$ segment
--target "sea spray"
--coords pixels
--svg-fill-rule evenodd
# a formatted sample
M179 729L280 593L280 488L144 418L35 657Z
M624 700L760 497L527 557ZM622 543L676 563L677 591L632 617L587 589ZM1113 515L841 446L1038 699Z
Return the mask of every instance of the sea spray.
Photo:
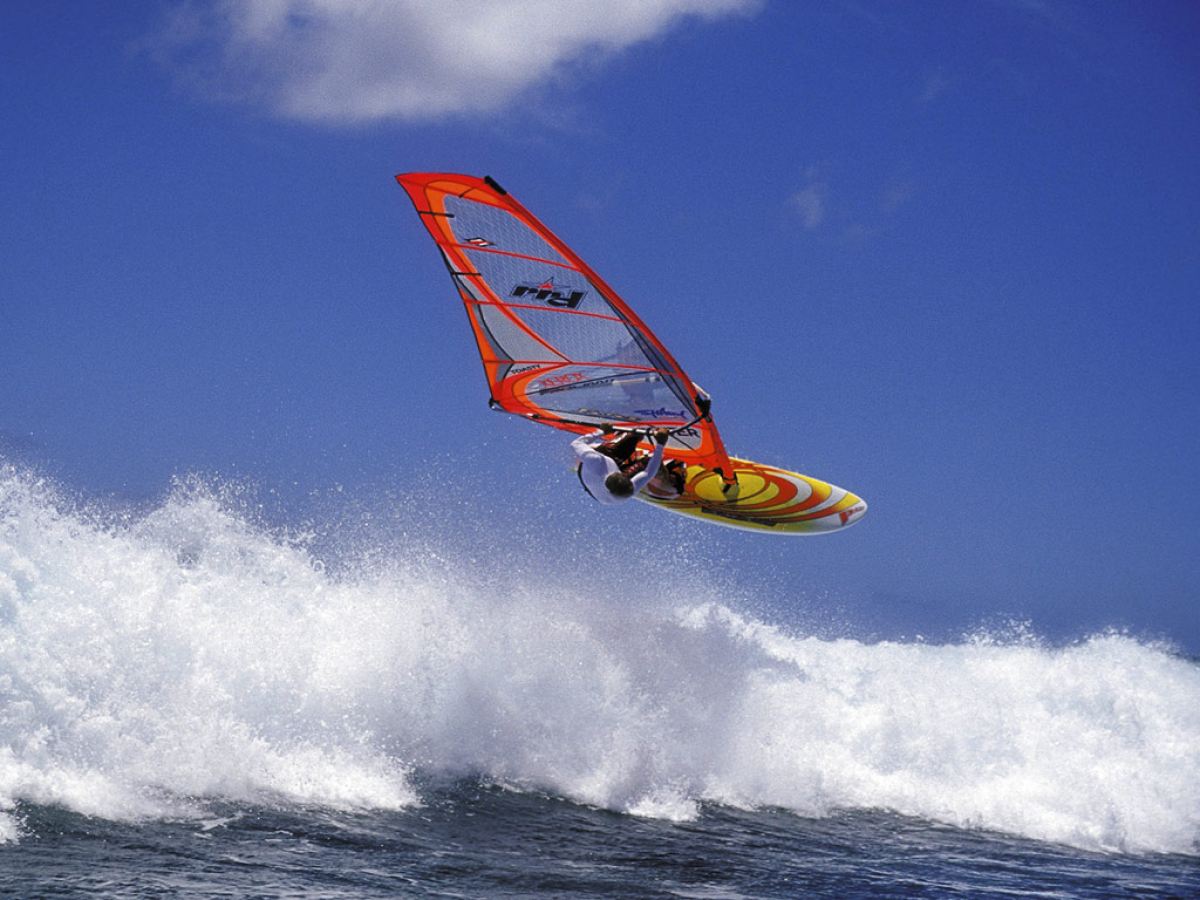
M1011 645L981 638L956 646L795 639L720 608L705 610L699 621L719 620L792 668L785 674L760 669L746 693L733 734L738 762L710 792L713 799L744 806L775 805L813 814L836 808L884 808L964 826L980 826L1090 848L1195 852L1200 823L1200 669L1195 664L1121 635L1097 636L1076 645L1053 650L1031 641Z
M946 646L816 639L762 621L701 578L647 598L624 596L626 585L514 564L505 576L472 549L389 538L354 559L319 559L306 538L263 526L231 486L184 480L164 501L132 514L71 502L29 472L8 466L0 475L0 809L0 840L19 834L19 803L53 805L112 819L187 817L223 801L396 810L420 803L422 779L466 776L643 816L692 819L706 802L746 808L777 807L816 817L841 809L883 808L965 827L987 828L1094 849L1195 853L1200 832L1200 667L1165 650L1116 634L1061 647L980 638Z
M414 800L399 761L380 753L353 717L355 684L328 676L339 672L337 630L322 634L328 617L338 615L340 587L325 580L303 550L269 535L224 509L215 495L182 485L164 504L141 517L103 525L92 510L76 511L42 481L10 470L0 493L0 802L10 808L16 800L61 805L89 814L122 818L184 814L203 798L395 807ZM371 605L370 589L352 589L352 604ZM366 657L373 645L361 640L356 650Z

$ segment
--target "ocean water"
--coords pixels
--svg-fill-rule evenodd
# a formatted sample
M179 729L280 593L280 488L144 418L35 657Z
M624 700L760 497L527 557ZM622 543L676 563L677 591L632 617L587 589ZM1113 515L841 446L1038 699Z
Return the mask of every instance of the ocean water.
M506 579L470 557L399 535L375 547L265 526L229 486L184 481L162 500L137 508L76 501L29 470L0 461L0 897L228 897L1200 897L1200 665L1165 648L1113 633L1055 647L1028 637L935 644L830 640L767 620L736 599L682 584L674 596L597 603L597 586L518 571Z

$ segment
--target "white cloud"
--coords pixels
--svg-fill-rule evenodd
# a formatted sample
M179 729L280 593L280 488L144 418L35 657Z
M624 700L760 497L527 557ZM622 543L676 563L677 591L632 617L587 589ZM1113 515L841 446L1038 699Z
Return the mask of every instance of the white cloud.
M351 123L393 119L410 120L493 111L517 100L524 92L551 79L570 63L589 61L661 35L689 16L709 20L734 13L756 11L762 0L192 0L176 7L155 42L155 54L195 87L217 97L262 105L278 115L302 120Z

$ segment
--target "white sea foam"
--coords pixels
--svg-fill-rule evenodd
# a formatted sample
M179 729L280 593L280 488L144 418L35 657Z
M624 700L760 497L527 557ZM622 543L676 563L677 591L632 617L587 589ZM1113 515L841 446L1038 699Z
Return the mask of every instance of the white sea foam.
M594 583L567 584L527 574L500 586L485 568L414 544L365 555L373 564L330 574L304 545L251 522L223 490L183 484L157 508L123 517L69 504L32 474L0 463L0 841L18 837L17 803L53 804L111 819L204 815L211 800L395 809L421 802L413 773L471 774L637 815L679 820L696 816L701 802L784 808L815 816L846 808L884 808L961 826L991 828L1087 848L1197 853L1200 836L1200 667L1165 650L1115 634L1063 648L981 639L956 645L874 644L797 636L733 610L734 601L681 587L668 604L597 601Z

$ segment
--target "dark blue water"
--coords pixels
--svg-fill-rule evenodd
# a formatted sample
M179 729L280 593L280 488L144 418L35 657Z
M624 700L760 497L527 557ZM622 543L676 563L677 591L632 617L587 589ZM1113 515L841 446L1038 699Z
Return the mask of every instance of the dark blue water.
M884 812L854 811L813 819L778 810L740 811L706 805L692 822L670 823L590 808L555 798L464 782L430 791L420 807L400 812L363 814L226 805L203 821L121 824L47 807L21 807L26 836L18 843L0 847L0 895L15 897L239 898L395 898L414 897L535 898L896 898L1192 898L1200 896L1200 862L1190 856L1100 854L983 831L966 830Z

